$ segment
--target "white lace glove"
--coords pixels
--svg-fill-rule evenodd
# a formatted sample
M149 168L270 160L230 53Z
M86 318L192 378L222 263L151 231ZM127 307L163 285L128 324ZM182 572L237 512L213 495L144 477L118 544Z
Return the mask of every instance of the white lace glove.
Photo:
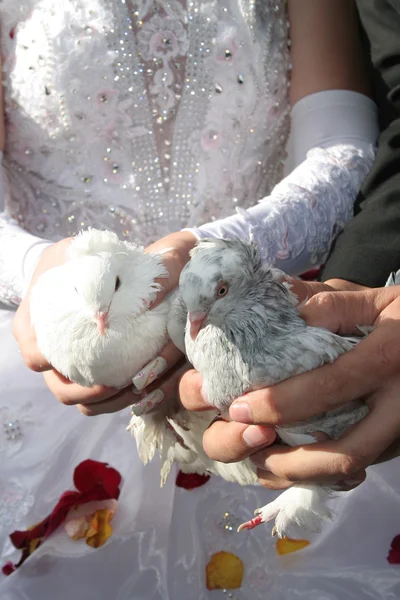
M289 163L296 164L303 161L281 182L276 186L270 195L248 210L238 209L236 215L190 230L198 237L227 237L252 238L259 244L264 260L291 274L299 274L314 266L322 264L328 255L332 242L353 214L353 205L361 185L373 164L374 156L373 146L378 135L377 112L375 104L365 96L354 92L335 90L315 94L305 97L296 104L292 112L292 135L289 144Z
M44 249L50 245L49 241L32 235L27 232L8 216L4 209L5 204L6 180L2 163L3 153L0 151L0 303L13 308L18 305L23 295L26 285L30 280L37 263Z

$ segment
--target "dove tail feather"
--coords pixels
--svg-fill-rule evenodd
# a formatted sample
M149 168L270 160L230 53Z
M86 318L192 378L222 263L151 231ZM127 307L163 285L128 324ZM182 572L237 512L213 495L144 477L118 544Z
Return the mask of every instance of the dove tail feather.
M179 439L175 431L166 417L160 417L160 413L156 413L143 416L132 416L128 429L130 429L135 438L139 457L145 465L154 458L156 450L158 450L162 464L161 471L161 488L164 485L174 463L183 464L190 464L196 462L196 456L194 452L183 444Z
M212 473L223 478L227 481L238 483L242 485L253 485L258 484L256 469L249 459L236 463L226 464L209 459L205 453L202 444L202 437L209 424L210 419L202 413L185 413L185 426L172 419L161 417L159 413L151 413L143 416L132 416L130 424L128 428L135 437L138 453L144 464L152 460L157 449L161 459L161 486L164 485L174 463L178 464L180 469L185 472L204 474Z
M151 424L149 419L145 420L139 416L132 415L130 423L128 428L132 433L135 438L138 452L140 458L145 465L153 459L157 447L158 429L160 424L155 421L155 419L151 419Z

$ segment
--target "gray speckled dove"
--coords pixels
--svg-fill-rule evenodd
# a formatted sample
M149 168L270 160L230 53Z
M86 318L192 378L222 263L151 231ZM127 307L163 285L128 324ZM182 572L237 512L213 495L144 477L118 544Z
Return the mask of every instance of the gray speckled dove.
M72 242L65 263L42 274L32 289L30 303L30 314L40 351L54 368L68 379L83 386L103 385L117 388L129 385L136 374L157 355L168 340L167 327L179 347L184 349L184 335L186 312L177 293L170 294L154 309L148 310L160 287L156 279L168 276L160 254L145 253L142 247L119 239L113 232L91 229L81 232ZM159 402L155 411L133 414L130 427L135 435L139 455L145 463L152 459L157 450L160 454L162 465L161 480L164 484L173 463L178 462L183 469L205 473L211 471L233 481L239 480L243 483L253 482L254 476L244 465L232 467L211 461L205 454L201 444L202 436L210 421L204 415L185 412L175 397ZM162 367L163 358L154 360ZM177 297L172 310L170 302ZM139 398L132 394L132 402Z
M188 312L188 322L185 338L187 357L203 378L202 393L209 403L217 408L223 415L227 415L229 406L233 400L251 390L273 385L285 379L333 361L340 355L353 347L354 341L334 334L325 329L308 326L298 312L296 297L290 291L290 287L282 281L282 273L263 265L256 245L236 240L202 240L192 252L192 257L180 276L180 291ZM250 529L261 523L275 519L274 533L282 538L294 524L309 530L319 530L323 520L331 518L331 512L326 503L332 493L329 488L313 484L295 485L280 495L275 501L256 511L256 517L240 527ZM332 438L339 438L347 428L367 414L368 410L364 404L353 403L344 408L335 410L307 422L278 429L278 433L283 442L293 446L316 441L310 434L319 431L325 432Z

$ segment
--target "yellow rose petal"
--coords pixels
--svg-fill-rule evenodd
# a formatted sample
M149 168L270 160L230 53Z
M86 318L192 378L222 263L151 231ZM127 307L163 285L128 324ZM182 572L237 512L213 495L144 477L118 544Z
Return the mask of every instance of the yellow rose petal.
M243 579L244 571L244 565L240 558L229 552L222 551L213 555L206 567L206 585L208 590L219 589L233 589L240 588Z
M278 539L276 544L276 548L278 555L282 555L295 552L300 550L304 548L310 544L309 540L292 539L285 537L284 538Z
M109 523L114 515L113 511L105 509L96 511L94 515L89 529L86 535L86 543L93 548L99 548L104 544L111 535L113 530Z

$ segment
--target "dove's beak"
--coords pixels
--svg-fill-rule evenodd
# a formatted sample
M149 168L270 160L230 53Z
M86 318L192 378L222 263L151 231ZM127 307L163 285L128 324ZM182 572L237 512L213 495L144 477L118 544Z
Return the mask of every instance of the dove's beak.
M202 326L204 321L206 318L208 313L206 312L194 311L196 312L189 312L188 316L190 324L190 335L193 341L195 340Z
M95 319L97 324L98 330L101 336L104 336L105 332L105 329L108 317L108 311L106 312L97 312L95 315Z

